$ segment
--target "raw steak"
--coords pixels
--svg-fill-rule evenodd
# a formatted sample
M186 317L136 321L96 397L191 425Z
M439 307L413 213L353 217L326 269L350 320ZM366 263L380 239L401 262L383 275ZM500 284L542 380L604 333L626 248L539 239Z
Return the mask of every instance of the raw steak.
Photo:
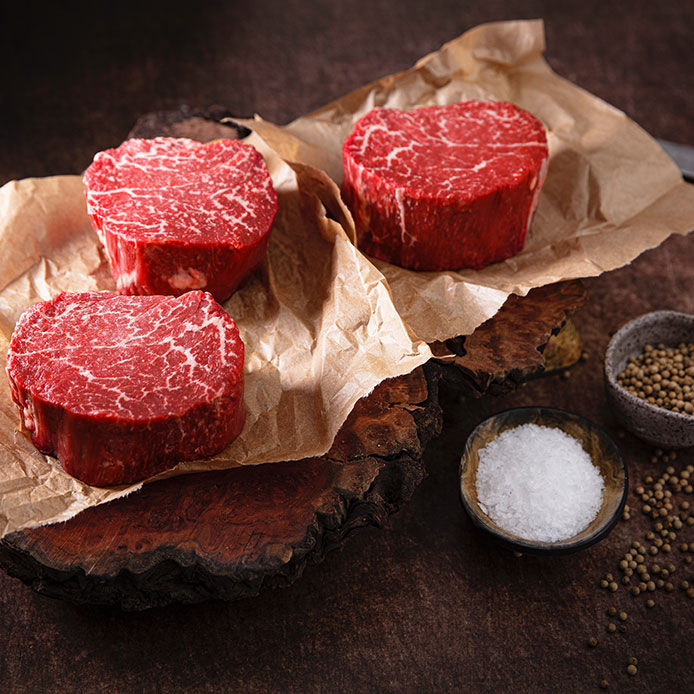
M107 250L118 290L123 294L160 294L179 295L188 290L201 289L208 291L220 302L226 300L263 260L278 204L269 173L262 157L255 148L235 140L219 140L205 144L182 138L158 138L150 140L132 139L113 149L98 153L84 175L88 212L101 241Z
M476 269L511 256L521 250L547 169L548 151L544 127L535 117L509 103L470 101L452 105L424 107L407 112L390 109L374 109L359 120L343 147L344 178L343 194L354 216L359 246L365 253L401 266L419 270Z
M243 396L244 347L234 322L209 293L194 290L181 297L123 297L104 292L63 293L26 311L17 322L8 353L7 370L13 399L21 408L22 418L35 446L43 453L56 455L66 472L91 485L109 485L135 482L174 465L178 461L206 457L221 451L241 432L246 417Z

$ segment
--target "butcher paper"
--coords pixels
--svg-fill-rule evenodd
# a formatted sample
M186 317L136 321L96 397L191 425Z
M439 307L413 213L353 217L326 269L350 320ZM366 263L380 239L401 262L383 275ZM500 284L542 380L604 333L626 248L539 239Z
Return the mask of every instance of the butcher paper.
M257 118L249 123L285 160L304 162L323 169L340 185L342 181L341 148L357 119L376 106L404 109L435 104L444 105L470 99L507 100L533 113L547 127L550 158L548 174L523 251L512 258L479 271L421 272L407 270L378 260L372 261L387 279L398 311L419 337L429 342L469 334L497 311L511 293L525 295L530 289L563 280L594 276L626 264L673 233L687 233L694 228L694 186L684 183L677 167L654 140L622 112L553 73L542 56L545 46L542 20L492 23L474 28L416 63L411 69L373 82L282 128ZM351 215L345 213L340 217L350 238L355 238Z
M323 173L305 166L289 167L254 134L244 141L256 146L266 159L279 199L279 210L271 235L266 265L223 305L237 323L246 347L245 378L246 426L237 441L211 460L184 463L154 479L182 473L232 467L238 465L300 459L325 453L357 400L369 393L382 380L407 373L431 357L427 344L413 337L395 309L382 274L360 254L346 236L340 224L328 218L320 197L338 196L336 185ZM10 182L0 189L0 363L4 366L11 333L20 314L35 302L48 299L61 291L116 290L108 263L87 215L82 180L78 175ZM141 485L107 489L91 487L64 473L56 460L40 454L20 426L19 411L11 400L7 378L2 374L0 392L0 537L15 530L67 519L86 508L129 493Z

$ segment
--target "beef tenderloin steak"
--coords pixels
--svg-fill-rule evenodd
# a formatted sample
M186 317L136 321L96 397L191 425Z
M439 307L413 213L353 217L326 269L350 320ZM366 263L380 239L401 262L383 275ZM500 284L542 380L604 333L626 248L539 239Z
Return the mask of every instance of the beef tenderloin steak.
M118 290L123 294L165 294L177 296L186 291L198 289L209 291L219 303L225 301L247 278L264 258L272 225L278 209L277 196L263 158L254 147L235 140L223 139L204 144L189 139L163 137L149 140L137 139L127 140L117 148L98 153L84 175L88 212L97 233L108 254Z
M89 484L101 486L136 482L184 460L208 457L222 450L241 432L246 418L243 391L244 348L235 323L209 293L192 291L180 297L154 296L120 296L105 292L61 293L51 300L35 304L21 316L15 328L8 353L7 370L12 396L21 411L22 420L38 451L56 456L66 472Z
M343 146L344 181L343 194L355 220L359 247L367 254L403 267L419 270L477 269L512 256L521 250L548 166L548 149L544 126L534 116L510 103L469 101L447 106L422 107L408 111L375 108L360 119Z

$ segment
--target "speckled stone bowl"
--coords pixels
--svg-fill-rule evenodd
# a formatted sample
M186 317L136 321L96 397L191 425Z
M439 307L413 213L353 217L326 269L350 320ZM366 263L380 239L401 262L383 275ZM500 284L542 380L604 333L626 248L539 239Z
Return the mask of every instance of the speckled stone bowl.
M462 504L475 526L506 548L526 554L545 555L567 554L586 548L607 536L621 516L627 495L627 469L622 453L612 438L603 430L592 422L579 415L558 409L545 407L522 407L508 410L495 415L480 423L468 438L460 464L460 496ZM528 423L560 429L578 440L599 469L605 485L602 504L594 520L582 531L575 536L558 542L543 542L525 539L501 528L482 510L478 502L476 483L479 450L503 431Z
M694 315L671 311L658 311L643 315L627 323L613 336L608 345L604 361L604 371L606 392L611 409L624 427L646 442L662 448L677 448L694 446L694 416L674 412L649 403L630 393L616 382L617 375L623 371L630 356L636 356L642 352L645 345L662 343L669 347L682 342L694 342Z

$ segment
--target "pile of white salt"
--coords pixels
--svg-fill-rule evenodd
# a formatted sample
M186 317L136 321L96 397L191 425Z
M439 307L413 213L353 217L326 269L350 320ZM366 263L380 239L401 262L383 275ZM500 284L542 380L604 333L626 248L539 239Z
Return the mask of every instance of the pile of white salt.
M476 489L480 507L499 527L527 540L553 542L571 538L585 529L596 516L601 506L604 486L601 474L579 441L559 429L533 424L525 424L502 432L478 452L479 460L477 472Z

